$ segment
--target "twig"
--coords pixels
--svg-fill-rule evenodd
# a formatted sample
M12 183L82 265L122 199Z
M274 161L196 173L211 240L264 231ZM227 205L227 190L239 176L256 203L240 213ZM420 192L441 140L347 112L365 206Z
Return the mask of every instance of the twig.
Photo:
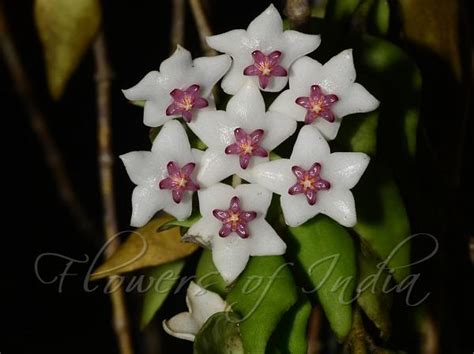
M173 11L172 18L172 25L170 38L171 46L171 51L173 52L178 44L183 45L185 38L185 0L173 0L172 7Z
M308 327L308 347L307 354L316 354L321 351L320 338L319 339L322 322L322 314L320 306L315 306L312 310L310 315Z
M104 34L99 32L94 44L94 52L96 68L97 107L98 113L98 159L100 174L102 198L104 214L104 224L105 236L108 241L110 240L109 246L105 251L105 255L108 259L119 247L119 240L116 236L118 231L115 206L113 175L113 160L111 138L110 82L111 80L111 72L108 60ZM133 353L123 290L118 277L110 277L111 288L117 289L110 293L113 310L113 325L117 338L121 354L129 354Z
M311 15L311 9L308 0L287 0L285 10L285 12L290 22L292 28L301 29L306 25Z
M41 110L31 82L21 62L20 57L15 47L7 22L4 12L3 3L0 2L0 45L6 64L9 69L17 92L29 116L32 129L36 135L42 148L46 163L50 170L60 197L69 210L78 228L88 235L96 235L94 227L87 215L74 190L73 185L64 165L62 155L57 145L48 128L45 116Z
M212 35L212 31L206 17L200 0L189 0L198 31L201 43L201 47L206 55L211 56L218 54L215 50L209 47L206 41L206 37Z

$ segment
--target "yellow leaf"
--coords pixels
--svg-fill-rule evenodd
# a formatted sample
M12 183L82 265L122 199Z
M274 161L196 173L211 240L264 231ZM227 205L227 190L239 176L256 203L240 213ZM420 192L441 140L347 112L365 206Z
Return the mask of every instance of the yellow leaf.
M151 220L147 225L132 232L128 238L112 256L91 275L91 280L95 280L110 276L132 271L147 267L160 265L183 258L191 254L197 250L199 246L195 244L181 242L180 228L176 227L159 232L156 231L162 226L173 218L167 215Z
M42 43L44 52L49 89L51 94L54 99L58 99L62 94L66 84L77 67L99 28L101 17L101 8L98 0L35 0L35 19L40 39Z

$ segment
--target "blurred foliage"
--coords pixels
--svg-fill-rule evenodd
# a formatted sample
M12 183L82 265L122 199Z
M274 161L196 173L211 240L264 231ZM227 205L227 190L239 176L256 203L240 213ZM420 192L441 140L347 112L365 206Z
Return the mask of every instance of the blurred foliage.
M99 0L35 0L35 18L39 36L43 46L44 52L49 89L51 94L54 99L59 99L64 91L66 84L77 68L81 60L88 49L98 30L101 20L101 8Z

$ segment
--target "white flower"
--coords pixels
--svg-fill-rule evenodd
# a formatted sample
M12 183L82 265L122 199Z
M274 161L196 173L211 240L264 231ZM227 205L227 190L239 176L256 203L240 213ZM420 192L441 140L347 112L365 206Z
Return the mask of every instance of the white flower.
M302 224L319 213L326 214L344 226L351 227L356 224L356 214L354 198L350 190L356 185L369 163L369 158L365 153L351 152L347 153L337 152L331 154L327 142L316 129L310 126L304 126L300 131L292 153L290 159L281 159L259 165L252 172L257 183L276 193L281 195L281 206L286 222L289 226L294 227Z
M223 79L222 88L227 94L235 94L245 82L246 76L252 76L254 81L259 84L264 91L277 92L283 89L288 80L287 73L292 63L298 58L315 50L320 45L320 35L310 35L291 30L283 31L283 23L278 10L271 4L267 9L250 23L247 29L234 30L218 35L207 37L209 46L221 52L230 54L233 59L232 67Z
M185 131L178 121L170 121L165 124L154 141L151 151L134 151L120 156L133 183L137 185L133 192L132 199L132 208L131 225L138 227L145 225L158 210L163 210L180 220L188 218L192 211L192 201L191 194L200 188L195 182L196 165L200 151L196 149L192 151Z
M180 313L168 320L163 320L163 327L166 332L171 335L178 338L187 340L194 341L195 336L210 317L216 313L230 310L230 306L217 294L201 287L194 282L190 282L187 292L186 301L189 312Z
M192 120L194 115L202 110L215 108L214 99L211 92L212 88L227 71L231 64L230 56L224 55L209 57L202 57L192 60L190 52L178 45L176 51L160 65L160 71L153 71L147 74L138 84L131 88L123 91L128 100L146 100L144 111L144 124L153 127L160 126L171 119L182 116L188 122Z
M201 113L198 121L189 123L189 126L200 139L209 147L205 152L201 162L201 167L197 179L204 186L210 186L234 174L238 175L245 179L249 180L250 176L248 172L255 165L267 161L269 152L293 134L296 129L296 122L282 115L272 112L265 112L265 104L259 89L249 80L229 101L225 111L209 111Z
M282 255L287 247L274 230L264 218L271 201L272 193L258 185L250 184L239 185L235 189L225 184L217 184L211 187L198 192L200 211L202 218L189 229L185 238L192 239L212 249L213 262L220 274L227 283L233 282L244 269L250 256Z
M343 117L350 114L372 111L378 107L379 101L374 97L361 85L355 82L356 76L351 49L343 51L329 60L326 64L322 65L317 61L308 57L299 58L292 66L289 75L289 89L281 93L270 106L269 111L281 113L298 121L303 121L307 124L312 124L329 140L335 139Z

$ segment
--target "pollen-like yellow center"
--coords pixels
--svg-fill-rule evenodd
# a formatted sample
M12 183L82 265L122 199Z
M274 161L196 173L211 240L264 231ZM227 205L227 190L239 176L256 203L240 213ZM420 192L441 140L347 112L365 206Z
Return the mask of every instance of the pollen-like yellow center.
M181 105L186 111L190 111L193 107L193 105L192 98L189 96L185 96Z
M269 76L271 73L271 66L268 60L269 59L265 59L264 63L263 64L259 64L258 67L259 71L265 76Z
M313 102L311 107L311 111L317 114L321 112L322 110L322 101L320 100Z
M305 178L304 179L300 181L300 183L304 189L305 190L314 188L314 184L316 183L316 178L308 177L310 176L305 176Z
M254 149L251 143L247 142L246 142L242 144L241 143L240 147L243 153L246 154L251 155Z
M188 181L186 177L181 176L177 176L173 178L174 182L176 183L177 187L182 188L183 188L187 185Z

